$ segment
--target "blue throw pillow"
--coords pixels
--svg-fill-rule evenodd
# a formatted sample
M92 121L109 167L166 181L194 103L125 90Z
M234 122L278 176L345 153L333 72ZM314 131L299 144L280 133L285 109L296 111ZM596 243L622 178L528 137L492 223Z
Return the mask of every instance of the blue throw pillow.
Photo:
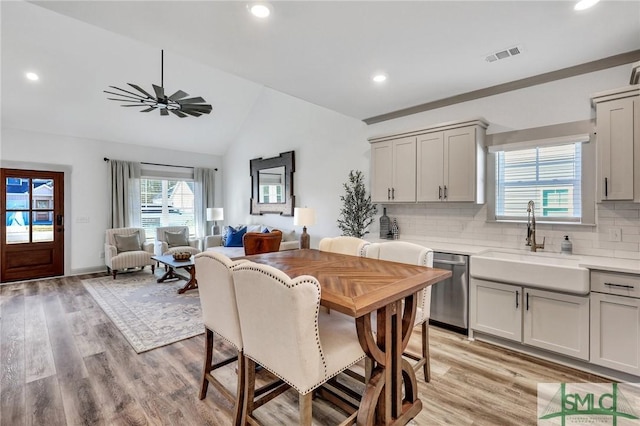
M269 229L265 227L263 231L261 232L264 233L270 233Z
M227 233L225 237L225 241L224 246L227 247L243 247L243 237L247 230L246 226L237 230L231 227L227 228Z

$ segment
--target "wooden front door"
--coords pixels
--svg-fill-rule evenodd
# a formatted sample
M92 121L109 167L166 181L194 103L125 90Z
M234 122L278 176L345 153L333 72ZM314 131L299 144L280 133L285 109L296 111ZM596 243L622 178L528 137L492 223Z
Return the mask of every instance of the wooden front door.
M10 169L0 169L0 210L2 214L0 220L0 282L13 281L64 275L64 173L56 172Z

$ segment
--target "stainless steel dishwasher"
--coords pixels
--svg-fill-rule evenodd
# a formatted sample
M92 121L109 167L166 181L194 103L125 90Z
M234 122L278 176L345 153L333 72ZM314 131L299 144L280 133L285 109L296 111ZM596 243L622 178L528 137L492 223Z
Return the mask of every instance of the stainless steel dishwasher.
M433 267L441 269L446 269L452 271L452 277L436 284L432 287L431 302L430 324L432 324L466 334L468 330L469 263L468 255L463 255L440 252L434 252L434 258Z

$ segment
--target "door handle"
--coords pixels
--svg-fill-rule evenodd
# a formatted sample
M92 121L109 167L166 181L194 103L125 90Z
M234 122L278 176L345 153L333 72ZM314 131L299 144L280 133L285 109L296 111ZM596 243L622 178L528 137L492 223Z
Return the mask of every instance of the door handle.
M608 179L606 176L604 179L604 194L606 198L608 195Z
M447 197L447 187L445 184L444 189L444 198L446 201Z
M388 190L388 200L392 199L391 198L390 191L391 191L389 187Z
M526 309L528 312L529 308L529 294L527 291L526 296Z
M392 200L396 199L395 198L395 188L392 188L391 197Z
M442 199L442 188L443 187L439 186L439 199Z
M632 285L628 285L611 283L610 283L604 283L605 286L621 288L628 289L633 289L636 288Z
M516 291L516 310L519 306L519 291Z
M63 225L63 216L61 215L57 215L56 218L56 225L59 226Z

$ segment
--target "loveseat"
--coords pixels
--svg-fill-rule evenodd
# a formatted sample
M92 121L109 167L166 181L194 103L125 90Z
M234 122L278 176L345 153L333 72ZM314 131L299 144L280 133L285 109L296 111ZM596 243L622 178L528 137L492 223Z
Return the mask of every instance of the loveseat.
M274 229L279 229L282 233L282 240L280 244L280 251L298 249L299 247L299 237L294 230L287 230L259 224L253 224L249 225L240 225L233 227L224 226L222 234L216 235L206 236L204 240L204 250L214 251L225 255L230 258L245 256L244 249L241 244L242 236L247 232L259 232L270 231ZM246 227L246 231L242 232L243 227ZM224 245L230 241L231 245ZM229 228L232 229L231 234Z

